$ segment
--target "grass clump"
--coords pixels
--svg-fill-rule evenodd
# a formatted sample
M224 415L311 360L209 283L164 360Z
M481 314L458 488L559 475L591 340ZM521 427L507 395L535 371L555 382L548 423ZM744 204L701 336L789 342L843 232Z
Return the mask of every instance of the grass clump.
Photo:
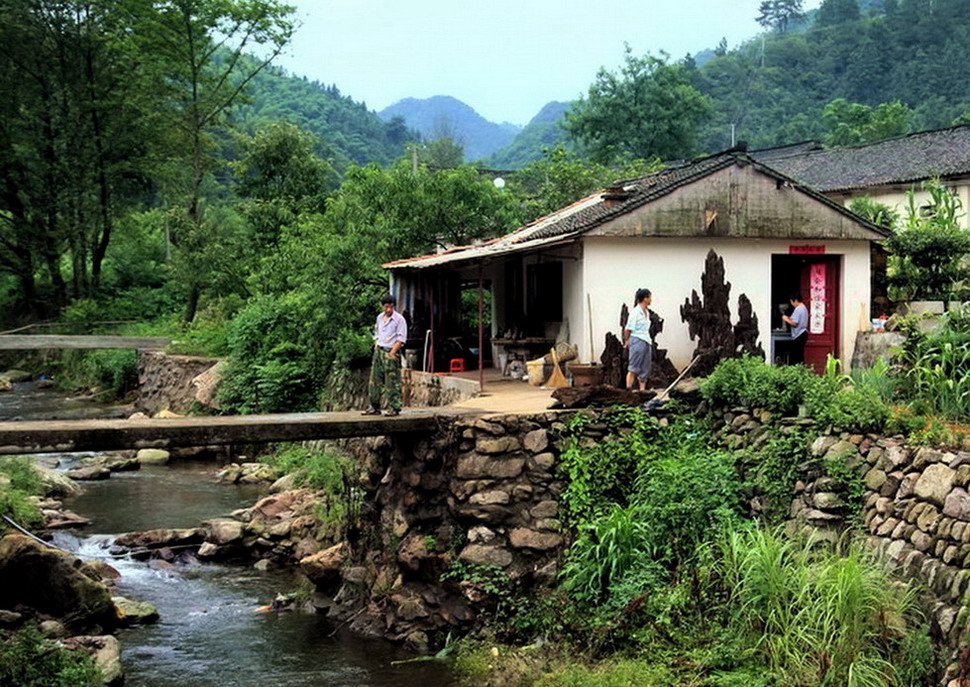
M30 496L39 494L42 489L41 481L29 458L21 456L1 456L0 461L0 515L5 515L24 527L29 527L41 524L43 520L40 510L36 504L30 500ZM4 521L0 520L0 534L5 533L11 527Z
M95 665L93 659L84 653L70 651L43 637L36 627L27 626L16 632L10 633L0 639L0 684L21 687L99 687L103 684L100 671Z

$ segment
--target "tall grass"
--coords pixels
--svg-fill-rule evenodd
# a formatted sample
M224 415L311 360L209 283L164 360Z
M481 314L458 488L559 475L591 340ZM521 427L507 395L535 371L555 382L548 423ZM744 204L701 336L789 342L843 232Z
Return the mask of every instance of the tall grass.
M904 649L908 635L917 633L918 616L914 591L893 581L887 571L855 544L841 553L818 547L813 541L799 542L785 538L777 531L754 529L729 533L722 543L722 576L729 590L728 617L732 628L746 639L753 658L766 666L784 685L836 685L850 687L878 687L898 684L894 663L909 661Z

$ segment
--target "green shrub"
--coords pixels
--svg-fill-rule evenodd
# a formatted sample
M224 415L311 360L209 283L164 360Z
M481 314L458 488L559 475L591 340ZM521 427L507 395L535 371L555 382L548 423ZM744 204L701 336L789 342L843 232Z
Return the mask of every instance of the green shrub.
M908 328L906 341L902 347L899 358L904 371L902 378L902 392L906 398L914 401L917 409L955 420L970 419L970 318L962 306L941 317L938 332L926 333L913 326Z
M819 425L863 433L881 431L890 417L890 410L876 389L866 386L862 387L846 385L839 388L822 378L816 384L806 399L810 413Z
M677 683L670 668L647 660L628 660L607 662L591 666L582 664L571 665L539 678L535 685L540 687L667 687Z
M57 376L59 386L72 390L95 388L99 389L102 400L115 400L121 398L127 393L138 387L138 376L137 353L133 350L108 350L83 351L79 350L65 351L60 362L60 372Z
M744 356L739 358L723 360L717 367L701 384L702 395L715 407L726 408L736 406L761 407L780 414L794 414L813 381L814 375L806 366L771 366L759 358Z
M362 498L357 485L353 462L342 456L329 452L298 445L290 445L266 457L266 461L284 473L295 475L297 485L325 492L327 498L321 502L317 517L326 524L347 527L354 525L359 517Z
M797 432L792 434L775 434L764 444L758 448L747 451L743 457L747 479L754 492L765 497L763 517L770 525L779 524L788 517L795 483L799 474L799 465L807 458L809 442L805 434Z
M40 510L33 502L29 500L29 496L39 493L41 488L41 481L29 458L18 456L1 456L0 464L0 515L5 515L26 528L42 524L43 520ZM0 533L10 529L5 522L0 522Z
M10 479L10 487L14 488L29 494L36 494L40 492L42 481L30 458L23 456L0 456L0 472Z
M28 626L15 633L9 634L0 641L0 684L21 687L98 687L102 686L101 674L90 657L80 652L71 652L44 638L36 628Z

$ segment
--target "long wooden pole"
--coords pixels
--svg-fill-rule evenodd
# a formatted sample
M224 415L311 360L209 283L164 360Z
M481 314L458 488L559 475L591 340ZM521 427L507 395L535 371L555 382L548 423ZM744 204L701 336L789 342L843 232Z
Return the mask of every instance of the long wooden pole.
M484 317L483 271L483 266L479 262L479 283L478 287L479 293L479 325L478 362L480 390L484 390Z

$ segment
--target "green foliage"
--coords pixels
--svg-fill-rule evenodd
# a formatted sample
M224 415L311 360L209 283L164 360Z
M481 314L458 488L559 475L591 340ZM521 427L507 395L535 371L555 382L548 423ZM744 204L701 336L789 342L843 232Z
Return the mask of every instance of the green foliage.
M961 204L959 198L939 182L929 182L922 186L931 195L927 210L916 206L915 192L909 191L907 213L904 224L886 243L892 253L890 260L889 285L896 289L898 297L911 300L949 300L958 282L967 280L970 274L964 264L964 258L970 251L970 232L962 228L959 223Z
M885 204L877 202L868 197L861 196L853 199L848 206L851 211L867 219L875 224L888 228L894 228L899 219L898 213L895 209Z
M901 379L902 395L913 402L918 411L935 414L955 420L964 420L970 417L970 316L965 305L952 310L941 317L938 328L928 333L912 323L907 329L907 338L900 351L899 362L903 369Z
M592 192L605 188L619 179L643 176L661 168L660 161L630 160L620 167L602 165L580 157L560 144L556 148L546 151L544 157L527 165L512 176L509 183L509 190L521 198L524 207L523 216L530 219L543 216L576 202Z
M780 414L794 414L804 399L806 392L815 382L815 375L805 366L769 366L761 359L748 356L723 360L702 383L701 390L704 398L717 407L727 408L735 406L761 407Z
M793 491L799 472L799 465L808 457L808 438L804 433L796 432L791 434L775 434L761 446L745 453L742 458L745 465L748 480L756 492L765 496L764 518L770 526L779 524L788 518Z
M682 64L669 64L667 55L636 57L627 45L623 65L618 72L601 69L586 96L579 99L567 114L564 129L593 159L604 163L629 158L652 159L679 159L692 156L697 151L696 136L698 126L708 117L712 102L691 84L691 72Z
M592 666L581 664L574 664L554 673L543 676L535 683L536 687L628 687L634 685L638 687L666 687L674 683L674 678L670 668L648 661L627 659Z
M580 535L572 547L563 570L564 588L582 603L591 604L606 600L610 607L621 607L665 581L671 570L691 559L714 532L733 525L740 510L740 485L735 472L734 457L714 447L706 431L688 417L661 431L650 417L638 409L611 414L610 421L625 428L625 434L609 437L592 447L578 440L564 451L561 466L568 484L561 498L568 520L576 525ZM574 422L573 432L582 431L583 421Z
M29 458L16 456L2 456L0 460L0 515L5 515L26 528L40 524L44 521L40 509L28 497L41 493L41 481ZM6 522L0 522L0 533L10 529Z
M55 376L60 387L71 390L98 389L98 397L107 401L123 398L127 393L136 389L138 384L137 352L133 350L117 349L87 351L73 350L64 352L59 363L60 372Z
M278 469L282 474L294 474L296 485L323 492L326 498L321 501L317 513L319 518L324 524L345 529L358 526L362 502L353 463L350 459L335 453L302 445L288 445L265 457L266 462Z
M0 684L21 687L99 687L103 684L100 671L96 667L93 659L82 652L72 652L47 639L33 626L28 626L18 631L7 634L0 639Z
M874 108L858 103L851 103L843 98L838 98L826 105L823 111L823 122L828 131L825 141L828 146L837 147L863 145L909 133L912 114L909 108L901 102L883 103Z
M850 546L846 552L831 551L810 541L802 544L767 530L729 533L724 539L722 573L731 595L726 609L732 631L744 637L753 654L781 684L896 685L895 665L913 654L908 636L922 634L918 628L922 623L916 611L915 592L891 580L888 573L858 546ZM925 672L910 684L920 684L927 676Z
M714 407L727 408L737 405L762 408L782 414L793 414L802 404L820 425L861 432L876 431L882 428L889 417L889 408L882 396L887 385L883 382L874 387L863 383L856 384L848 377L834 373L840 363L833 359L833 373L820 377L804 366L774 367L757 358L743 357L722 361L701 385L702 394Z

